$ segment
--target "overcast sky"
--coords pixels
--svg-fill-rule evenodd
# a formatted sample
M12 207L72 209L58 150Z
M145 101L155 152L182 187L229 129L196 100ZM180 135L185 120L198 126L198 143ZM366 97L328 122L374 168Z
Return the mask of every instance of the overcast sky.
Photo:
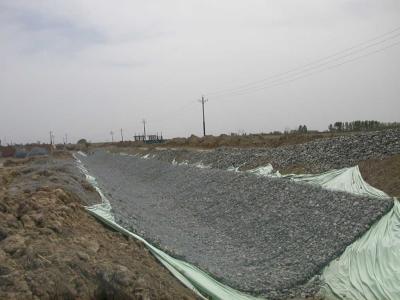
M117 133L122 127L127 139L142 130L141 119L148 119L148 133L162 132L166 137L202 135L201 105L197 101L204 93L209 100L206 105L207 134L238 132L265 132L295 128L300 124L306 124L309 128L326 129L328 124L337 120L372 119L383 121L400 121L400 45L391 46L400 40L400 1L396 0L242 0L105 1L101 0L0 0L0 139L14 142L47 141L50 129L55 133L57 143L67 132L72 141L82 137L94 141L109 140L111 130ZM334 62L326 64L327 70L298 69L298 73L275 76L364 42L363 46L333 57ZM226 93L215 93L223 89Z

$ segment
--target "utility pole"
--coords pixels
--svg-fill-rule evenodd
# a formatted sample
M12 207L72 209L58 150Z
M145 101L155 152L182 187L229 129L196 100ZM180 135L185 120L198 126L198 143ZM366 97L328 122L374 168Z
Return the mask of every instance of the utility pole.
M205 99L203 95L201 100L198 101L202 104L202 108L203 124L203 133L204 137L206 135L205 126L205 117L204 106L205 102L208 102L208 99Z
M68 144L68 134L65 134L65 144Z
M123 130L121 127L120 131L121 135L121 141L123 142L124 141L123 136Z
M110 131L110 133L112 140L112 144L114 141L114 132L112 131Z
M50 136L50 145L54 144L53 143L53 135L52 131L49 132Z
M146 140L146 122L148 122L144 119L142 120L144 131L144 140Z

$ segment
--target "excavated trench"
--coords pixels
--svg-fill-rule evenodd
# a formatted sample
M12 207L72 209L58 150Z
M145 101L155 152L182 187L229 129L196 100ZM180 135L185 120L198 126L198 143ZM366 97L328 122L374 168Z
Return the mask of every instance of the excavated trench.
M392 200L359 197L345 193L328 191L307 184L295 184L285 180L254 176L250 174L230 172L218 169L202 169L190 166L176 165L163 161L108 153L104 151L96 151L89 156L80 158L91 174L96 177L100 187L110 200L117 222L129 229L136 232L163 250L196 265L224 283L243 291L272 298L285 298L297 295L314 295L319 289L319 280L308 281L321 272L322 268L343 252L345 248L368 230L370 226L392 207Z

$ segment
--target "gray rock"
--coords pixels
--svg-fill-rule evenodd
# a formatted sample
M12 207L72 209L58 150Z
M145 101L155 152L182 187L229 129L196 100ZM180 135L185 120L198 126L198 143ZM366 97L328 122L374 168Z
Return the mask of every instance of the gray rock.
M376 221L394 205L390 199L363 198L344 193L332 192L306 184L295 184L282 179L260 178L250 174L229 172L217 169L201 169L189 166L177 166L155 159L143 159L98 151L89 156L80 158L89 170L97 179L101 189L109 196L118 223L140 233L155 245L175 256L198 266L223 282L240 290L279 299L303 293L313 295L318 291L319 281L315 280L307 285L307 281L320 273L323 267L338 256ZM222 150L216 150L224 162L229 161L229 155L222 155ZM354 202L359 202L355 210Z
M252 168L270 163L278 170L294 165L301 165L305 167L308 172L316 173L355 165L360 161L370 159L381 159L396 154L400 154L400 129L391 129L377 132L355 133L349 135L320 139L307 143L297 145L285 146L274 148L248 148L244 149L232 148L218 148L214 150L200 151L181 149L167 149L160 151L154 151L155 158L165 161L171 162L174 158L178 157L180 161L186 160L192 163L196 163L200 161L215 168L226 169L232 166L239 167Z

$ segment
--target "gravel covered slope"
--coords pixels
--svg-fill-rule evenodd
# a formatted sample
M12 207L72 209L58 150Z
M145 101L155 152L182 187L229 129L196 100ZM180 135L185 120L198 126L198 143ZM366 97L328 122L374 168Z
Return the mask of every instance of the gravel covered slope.
M247 174L239 174L216 169L202 169L185 166L177 166L154 159L144 159L97 151L88 157L81 157L84 164L97 179L105 194L109 197L118 221L125 226L134 230L172 254L199 266L224 282L241 290L274 298L282 298L301 293L313 293L317 288L315 284L307 287L301 286L339 254L359 236L368 230L369 226L391 208L392 200L362 198L343 193L329 192L313 186L296 184L279 179L261 178Z
M248 168L252 168L270 163L278 170L284 169L291 166L301 165L305 171L314 173L322 172L337 168L341 168L355 165L360 161L370 159L379 159L400 153L400 129L394 129L383 131L362 133L358 133L344 136L316 140L309 143L271 148L251 148L247 149L227 148L218 148L214 150L202 151L179 149L165 149L161 151L153 150L152 154L156 155L157 159L171 162L174 158L181 160L187 160L192 163L196 163L200 161L207 165L211 165L216 168L226 169L231 166Z

